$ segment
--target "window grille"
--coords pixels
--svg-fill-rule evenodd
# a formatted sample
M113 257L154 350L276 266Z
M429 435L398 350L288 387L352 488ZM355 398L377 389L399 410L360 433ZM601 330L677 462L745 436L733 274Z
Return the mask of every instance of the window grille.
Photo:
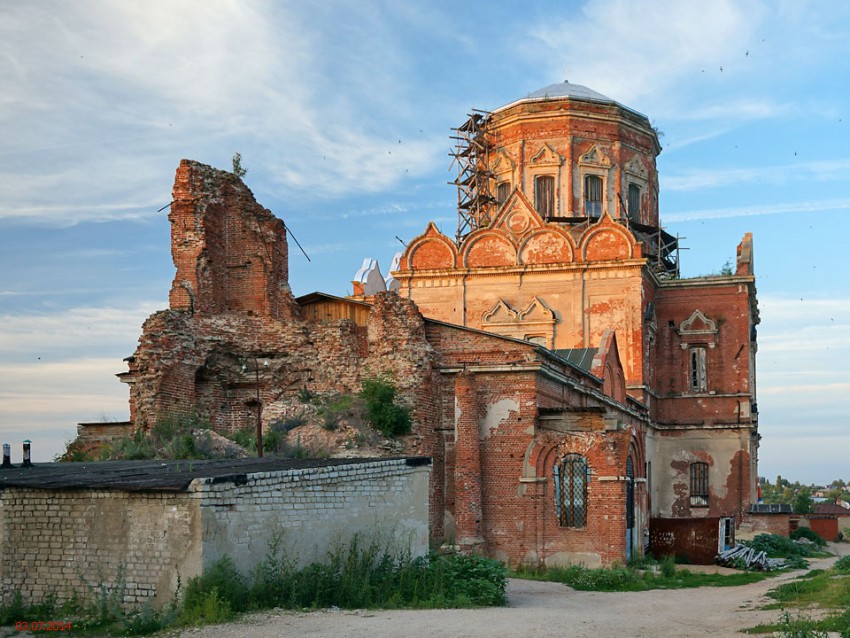
M603 191L603 181L601 177L594 175L587 175L585 178L585 214L589 217L599 217L602 213Z
M690 390L693 392L705 392L707 388L706 353L706 349L702 347L699 347L690 349Z
M556 513L560 527L582 528L586 526L587 514L587 489L590 473L586 458L577 454L567 454L554 468Z
M695 462L690 465L690 505L693 507L708 507L709 487L709 483L708 464L703 462Z
M555 211L555 180L553 176L542 175L535 178L535 206L538 213L544 218L554 217Z

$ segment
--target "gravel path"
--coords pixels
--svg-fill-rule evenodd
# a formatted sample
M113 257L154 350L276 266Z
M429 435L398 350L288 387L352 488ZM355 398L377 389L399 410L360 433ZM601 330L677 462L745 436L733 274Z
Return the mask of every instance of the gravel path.
M780 582L798 576L800 571L787 573L758 583L738 587L667 590L627 593L580 592L559 584L511 579L508 587L509 607L470 610L384 611L349 611L327 610L310 613L270 612L243 617L239 622L193 629L179 633L180 638L191 638L200 634L205 638L273 638L278 637L349 638L376 638L386 636L397 636L470 638L479 637L495 638L520 636L570 638L611 638L672 637L681 638L741 636L743 630L758 624L775 621L780 611L759 609L766 603L765 594ZM850 544L831 544L830 551L840 556L850 553ZM812 561L811 569L829 567L838 557Z

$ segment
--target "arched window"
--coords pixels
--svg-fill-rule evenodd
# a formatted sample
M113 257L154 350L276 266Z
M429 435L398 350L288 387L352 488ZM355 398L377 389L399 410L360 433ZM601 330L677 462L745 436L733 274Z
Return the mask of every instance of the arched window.
M582 528L586 526L587 518L587 486L590 473L586 458L577 454L567 454L555 465L554 470L556 513L559 525L563 527Z
M640 210L641 188L636 184L630 183L628 187L628 216L631 221L637 222L641 222Z
M555 216L555 180L553 176L547 175L541 175L536 177L534 181L535 187L535 207L537 211L544 219Z
M497 204L501 205L507 200L510 193L510 183L506 181L498 183L496 187L496 195L495 197Z
M603 181L601 177L596 175L585 175L585 216L590 217L597 218L601 216L602 212L603 196Z

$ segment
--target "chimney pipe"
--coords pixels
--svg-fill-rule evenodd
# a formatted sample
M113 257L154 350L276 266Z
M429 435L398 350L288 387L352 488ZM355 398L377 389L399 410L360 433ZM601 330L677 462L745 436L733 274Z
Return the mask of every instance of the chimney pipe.
M2 464L0 467L5 468L12 468L11 459L11 449L10 444L4 442L3 447L3 455Z
M32 467L31 456L31 441L28 439L23 441L23 462L21 467L24 468Z

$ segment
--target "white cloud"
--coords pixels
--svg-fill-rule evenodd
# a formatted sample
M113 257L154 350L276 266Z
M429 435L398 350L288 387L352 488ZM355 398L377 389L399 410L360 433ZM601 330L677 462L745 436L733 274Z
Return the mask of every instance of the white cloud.
M180 157L189 156L209 163L226 164L238 149L250 170L249 177L292 193L303 192L313 199L384 189L407 176L425 173L443 161L444 139L405 136L397 131L412 130L418 114L398 106L408 92L407 58L395 29L396 21L419 18L366 5L266 5L225 0L150 1L140 5L94 0L83 6L59 2L5 5L0 11L0 76L5 88L0 110L5 150L0 156L0 217L35 219L66 225L85 220L101 221L146 216L168 201L170 174Z
M114 375L127 370L123 358L133 353L144 321L160 304L144 303L129 307L83 307L52 313L0 315L0 424L0 434L4 437L25 435L33 440L38 460L48 460L61 450L62 443L74 437L76 423L109 418L123 420L129 418L128 389Z
M706 69L717 70L733 55L743 54L766 13L760 3L742 4L728 0L713 1L709 9L703 2L680 0L655 0L640 2L625 0L598 0L585 4L579 14L566 20L553 20L537 26L531 33L545 44L545 58L549 60L552 77L558 77L566 64L570 81L585 84L619 101L645 109L650 105L663 105L663 97L670 87L680 85L684 79ZM651 107L650 112L658 113L659 109Z

